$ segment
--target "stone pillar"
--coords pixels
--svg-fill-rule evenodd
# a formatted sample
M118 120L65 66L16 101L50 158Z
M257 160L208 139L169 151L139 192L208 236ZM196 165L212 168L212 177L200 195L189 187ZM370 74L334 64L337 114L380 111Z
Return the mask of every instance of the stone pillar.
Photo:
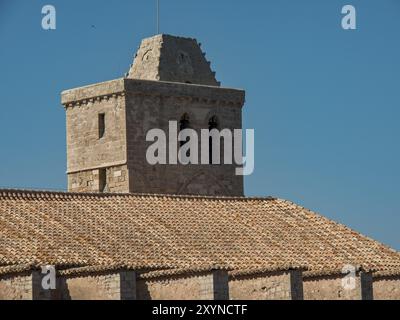
M201 283L200 290L200 300L229 300L228 272L223 270L214 270L206 276L205 276Z
M32 271L31 275L32 297L33 300L59 300L65 298L67 292L65 292L66 288L59 279L61 278L56 275L56 270L54 266L48 266L51 267L47 271L47 273L43 273L39 270ZM54 281L55 288L47 288L43 286L43 282L48 285L51 283L48 281ZM51 268L54 271L50 271ZM52 280L51 277L55 277Z
M136 274L136 272L132 271L122 271L119 273L120 279L120 300L136 300L137 296Z
M290 296L291 300L304 300L303 287L302 270L291 270L290 273Z
M32 278L32 283L31 281L32 289L32 300L51 300L51 290L45 290L42 286L42 282L44 274L43 274L39 271L33 271L31 276Z
M136 272L132 271L121 271L117 273L104 276L104 284L107 289L107 293L110 295L113 300L136 300Z
M374 298L372 273L360 270L352 274L338 274L330 275L306 276L304 283L305 300L371 300Z
M360 296L361 300L373 300L373 280L372 273L360 272L359 277L359 286Z
M67 277L63 279L68 295L64 295L64 299L79 300L136 300L136 272L132 271L117 271L113 272L93 272Z

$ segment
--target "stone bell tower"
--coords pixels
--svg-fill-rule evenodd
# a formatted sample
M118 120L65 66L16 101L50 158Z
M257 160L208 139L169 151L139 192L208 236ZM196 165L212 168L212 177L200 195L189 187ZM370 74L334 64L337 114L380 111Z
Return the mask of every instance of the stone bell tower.
M62 92L62 103L66 109L67 129L67 161L68 191L73 192L106 192L237 196L243 196L243 177L235 175L236 164L207 165L183 164L150 165L146 159L146 150L153 143L145 141L148 130L158 128L169 134L169 121L176 121L180 128L190 128L196 130L200 136L200 129L242 129L242 109L245 97L244 91L234 89L222 88L196 40L168 35L158 35L142 41L131 67L125 78L95 84Z

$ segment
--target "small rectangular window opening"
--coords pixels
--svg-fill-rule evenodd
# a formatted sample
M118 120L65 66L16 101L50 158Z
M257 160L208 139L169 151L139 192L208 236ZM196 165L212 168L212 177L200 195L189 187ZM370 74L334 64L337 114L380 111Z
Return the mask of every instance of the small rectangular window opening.
M99 172L99 192L101 192L103 193L107 191L107 178L106 169L100 169Z
M105 115L106 114L102 113L98 115L98 123L99 135L99 139L103 138L105 133Z

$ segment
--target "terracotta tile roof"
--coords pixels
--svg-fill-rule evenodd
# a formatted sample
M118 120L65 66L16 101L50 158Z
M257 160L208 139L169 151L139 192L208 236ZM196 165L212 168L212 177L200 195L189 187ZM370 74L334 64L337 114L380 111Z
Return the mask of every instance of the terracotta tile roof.
M0 272L25 265L38 267L45 264L55 265L60 269L92 267L110 269L158 270L175 269L223 268L235 272L254 270L281 270L297 266L318 274L326 270L341 270L346 263L361 266L365 270L375 270L388 273L400 272L400 254L394 250L356 232L288 201L272 198L226 198L120 194L85 194L8 190L0 190Z

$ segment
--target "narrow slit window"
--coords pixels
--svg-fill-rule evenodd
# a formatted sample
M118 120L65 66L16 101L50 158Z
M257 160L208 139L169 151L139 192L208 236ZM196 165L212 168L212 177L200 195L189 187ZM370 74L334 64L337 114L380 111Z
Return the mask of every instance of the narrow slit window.
M209 125L209 128L210 134L213 129L218 129L218 120L216 116L214 116L210 118L208 125ZM209 164L213 164L213 160L212 162L213 156L213 140L211 136L209 138Z
M99 192L103 193L106 192L107 192L107 174L106 169L100 169L99 172Z
M181 118L181 119L179 123L179 131L183 131L183 130L191 128L190 127L189 116L186 114L184 114ZM180 141L180 147L184 146L189 140L189 138L188 137L186 141ZM189 149L186 154L187 157L190 157L190 149Z
M99 139L103 138L105 133L105 115L106 114L103 113L99 114L98 119Z

